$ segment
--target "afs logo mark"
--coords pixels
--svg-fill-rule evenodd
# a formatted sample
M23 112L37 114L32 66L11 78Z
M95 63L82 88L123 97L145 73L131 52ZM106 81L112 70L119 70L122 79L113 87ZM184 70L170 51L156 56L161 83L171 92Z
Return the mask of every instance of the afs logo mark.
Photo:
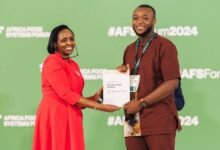
M0 34L3 32L4 28L4 26L0 26Z

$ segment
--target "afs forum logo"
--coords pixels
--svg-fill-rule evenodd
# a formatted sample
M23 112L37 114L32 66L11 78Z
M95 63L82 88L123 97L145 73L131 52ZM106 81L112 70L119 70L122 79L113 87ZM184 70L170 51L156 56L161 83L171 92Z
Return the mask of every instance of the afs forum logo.
M155 32L162 36L179 37L183 36L188 37L186 36L190 37L197 36L199 33L198 27L196 26L183 25L179 26L172 26L164 28L161 28L155 29ZM136 36L136 35L132 27L130 26L111 26L110 28L109 26L107 33L109 37L121 37L132 36Z

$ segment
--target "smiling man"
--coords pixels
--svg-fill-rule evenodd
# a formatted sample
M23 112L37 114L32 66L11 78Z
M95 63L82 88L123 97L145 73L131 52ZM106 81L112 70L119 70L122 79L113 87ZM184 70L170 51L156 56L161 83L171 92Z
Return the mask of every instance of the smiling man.
M132 18L132 27L138 37L136 41L127 46L124 53L123 61L123 65L118 67L118 71L124 72L131 67L131 75L140 75L140 82L138 90L131 99L131 101L124 106L125 112L125 124L131 127L125 128L125 141L127 150L175 150L175 139L176 131L181 129L176 108L173 94L179 83L180 77L179 65L177 55L177 50L174 44L169 40L161 36L154 32L154 28L156 21L156 13L154 8L149 5L140 5L134 10ZM130 135L127 133L127 129L133 129Z

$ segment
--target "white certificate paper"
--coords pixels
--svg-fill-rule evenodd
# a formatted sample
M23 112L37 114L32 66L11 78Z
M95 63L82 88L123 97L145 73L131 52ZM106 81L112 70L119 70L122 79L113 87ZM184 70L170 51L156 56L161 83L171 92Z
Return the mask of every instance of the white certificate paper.
M104 70L103 73L103 103L106 104L110 104L115 105L119 107L121 107L125 104L130 101L130 81L129 72L127 71L126 73L122 73L117 70Z

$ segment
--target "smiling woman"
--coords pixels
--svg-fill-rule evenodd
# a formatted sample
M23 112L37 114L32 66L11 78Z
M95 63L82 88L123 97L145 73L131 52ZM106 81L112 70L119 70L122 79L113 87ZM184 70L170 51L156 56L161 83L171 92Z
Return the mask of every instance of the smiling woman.
M67 29L65 29L61 31L58 35L58 37L57 44L55 44L56 48L60 53L63 57L64 58L68 58L71 53L72 53L75 46L74 34L69 30Z
M84 85L84 80L78 65L74 60L70 59L70 56L74 50L76 46L73 32L70 28L65 25L60 25L52 30L49 40L47 49L50 55L45 59L44 64L42 70L42 89L43 97L40 104L37 112L36 119L34 135L33 150L84 150L84 140L82 118L82 113L81 109L86 107L91 108L102 111L111 112L118 110L119 108L115 106L111 105L107 105L96 103L101 94L102 89L96 93L92 96L86 98L82 96L82 92Z

